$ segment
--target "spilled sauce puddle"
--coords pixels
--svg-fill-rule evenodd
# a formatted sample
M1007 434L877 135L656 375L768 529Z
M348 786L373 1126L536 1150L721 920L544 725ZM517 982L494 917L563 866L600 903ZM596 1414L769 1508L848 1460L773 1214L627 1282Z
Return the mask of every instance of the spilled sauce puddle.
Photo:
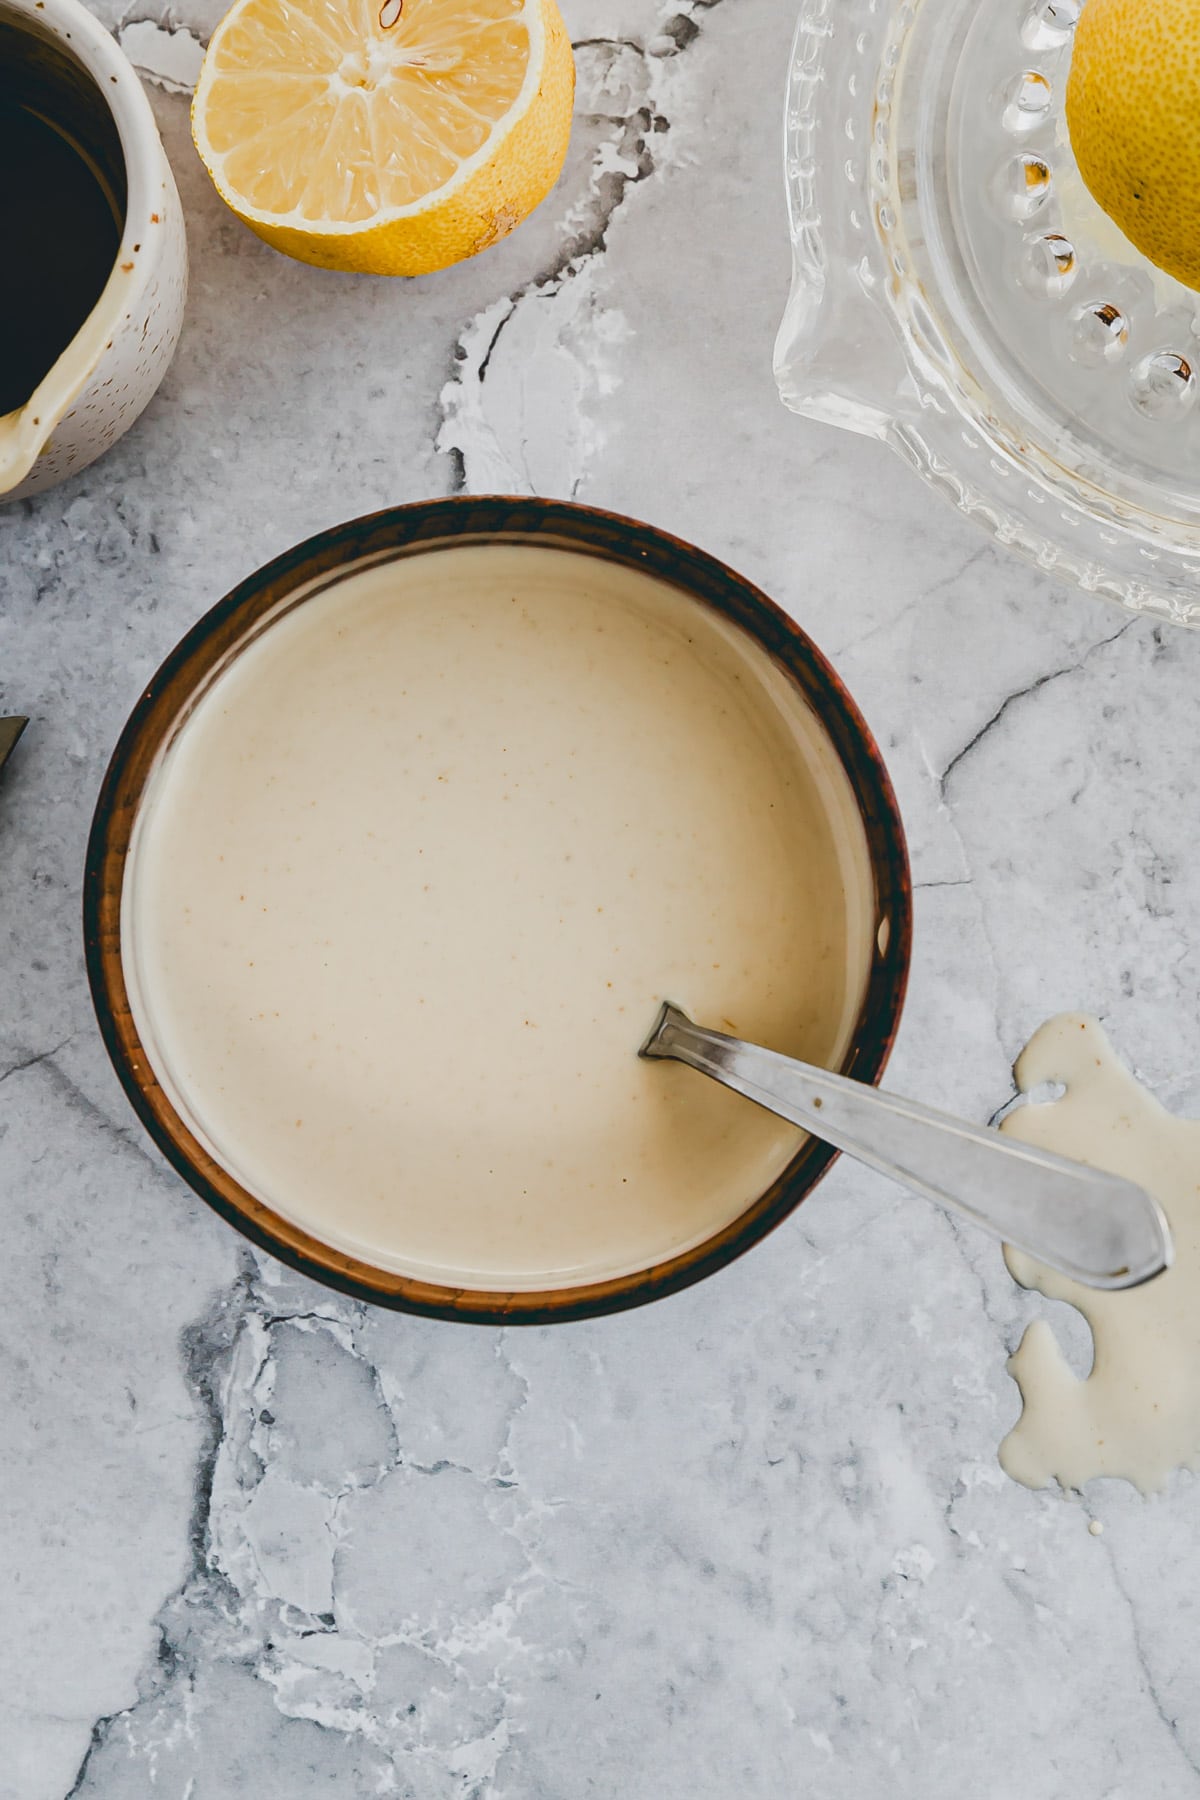
M1156 1196L1170 1220L1176 1256L1171 1270L1140 1288L1115 1293L1092 1290L1007 1247L1004 1255L1019 1284L1077 1308L1091 1329L1094 1350L1092 1371L1082 1379L1073 1372L1047 1320L1031 1323L1008 1366L1022 1393L1023 1414L1000 1447L1000 1464L1012 1478L1034 1489L1053 1483L1076 1490L1094 1476L1122 1477L1146 1494L1159 1490L1173 1470L1200 1468L1200 1122L1175 1118L1122 1066L1097 1020L1081 1015L1061 1015L1038 1030L1015 1066L1018 1090L1028 1096L1060 1084L1066 1092L1050 1104L1031 1101L1008 1112L1000 1128L1008 1135L1130 1178Z

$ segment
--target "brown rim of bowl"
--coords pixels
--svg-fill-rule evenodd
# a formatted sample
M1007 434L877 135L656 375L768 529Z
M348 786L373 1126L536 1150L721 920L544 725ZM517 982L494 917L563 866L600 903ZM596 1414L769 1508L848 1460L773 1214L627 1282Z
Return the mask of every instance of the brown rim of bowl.
M748 630L806 698L837 751L854 791L865 829L875 886L875 952L852 1046L842 1072L876 1084L888 1059L899 1022L911 959L912 893L905 837L890 779L872 735L838 676L804 632L755 586L706 553L651 526L584 506L535 498L455 497L392 508L327 530L286 552L239 584L192 628L163 662L136 705L118 741L99 794L86 855L83 902L86 966L101 1033L119 1079L136 1113L164 1157L203 1199L251 1241L302 1273L358 1299L428 1316L496 1325L563 1321L626 1309L677 1291L732 1262L787 1217L826 1172L838 1153L810 1138L775 1183L727 1227L699 1245L642 1271L588 1284L524 1292L459 1289L381 1270L327 1245L283 1218L237 1183L193 1136L155 1079L132 1017L122 966L120 916L123 876L136 810L158 750L201 680L256 620L296 587L371 556L407 553L471 541L543 542L604 557L655 574Z

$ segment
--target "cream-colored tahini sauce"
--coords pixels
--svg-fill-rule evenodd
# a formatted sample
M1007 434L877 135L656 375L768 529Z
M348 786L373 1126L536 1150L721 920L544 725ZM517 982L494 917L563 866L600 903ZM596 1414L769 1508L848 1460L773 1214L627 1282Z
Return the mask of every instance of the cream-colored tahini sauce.
M1010 1135L1129 1177L1156 1196L1168 1216L1174 1241L1175 1263L1166 1273L1140 1288L1115 1294L1091 1290L1038 1264L1024 1253L1005 1251L1010 1269L1020 1284L1077 1307L1092 1328L1094 1367L1083 1381L1071 1371L1047 1322L1030 1325L1009 1364L1025 1403L1019 1421L1000 1448L1002 1467L1031 1488L1055 1482L1076 1490L1095 1475L1122 1476L1146 1493L1159 1489L1174 1468L1200 1468L1200 1122L1172 1117L1119 1063L1096 1020L1067 1014L1049 1022L1035 1035L1016 1065L1017 1087L1026 1094L1049 1082L1065 1084L1065 1096L1048 1104L1028 1104L1009 1114L1001 1128Z
M636 1060L660 998L669 995L703 1020L821 1063L841 1060L865 984L872 926L866 845L846 777L816 721L754 643L664 583L590 557L547 547L445 548L357 573L292 609L228 666L189 717L153 778L139 816L123 896L123 928L136 1016L154 1067L196 1131L253 1193L325 1241L383 1266L472 1286L531 1287L625 1272L672 1254L728 1223L781 1172L801 1141L793 1130L686 1069Z

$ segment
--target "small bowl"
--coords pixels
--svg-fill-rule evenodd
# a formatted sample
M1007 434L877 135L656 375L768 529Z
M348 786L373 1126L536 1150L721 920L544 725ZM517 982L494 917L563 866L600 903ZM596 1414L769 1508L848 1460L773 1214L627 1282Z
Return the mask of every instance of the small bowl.
M894 794L876 744L838 677L805 634L756 588L709 555L660 531L625 518L570 504L532 499L463 498L416 504L372 515L322 533L281 556L234 589L186 635L151 681L121 735L100 792L87 851L84 898L87 969L103 1039L128 1098L161 1153L203 1199L254 1243L320 1282L372 1303L443 1318L494 1324L552 1322L616 1311L669 1294L725 1266L782 1221L812 1189L836 1157L832 1148L808 1138L776 1181L724 1228L649 1267L579 1284L503 1291L442 1283L376 1266L328 1244L280 1214L235 1179L194 1132L158 1078L134 1015L122 934L122 898L135 822L153 772L210 680L253 635L263 618L365 565L465 545L543 545L595 557L652 575L744 631L768 656L817 722L844 773L863 829L873 892L861 908L865 986L841 1070L859 1080L876 1083L887 1061L900 1016L911 953L911 887L905 840Z
M6 91L45 119L65 121L110 193L121 218L120 243L104 289L74 337L22 406L7 416L0 431L0 504L25 499L83 471L131 426L154 395L172 359L182 327L187 287L187 247L182 207L149 100L134 69L105 25L80 0L0 0L0 61L6 65ZM48 245L57 224L48 214L44 226Z

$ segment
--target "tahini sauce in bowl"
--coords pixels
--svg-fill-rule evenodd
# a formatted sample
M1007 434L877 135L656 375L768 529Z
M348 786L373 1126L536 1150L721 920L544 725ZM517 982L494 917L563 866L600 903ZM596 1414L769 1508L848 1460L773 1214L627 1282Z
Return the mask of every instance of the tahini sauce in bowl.
M656 574L559 545L453 543L353 567L274 608L211 673L159 750L139 798L120 891L120 955L132 1021L155 1082L196 1143L268 1212L363 1265L448 1289L534 1294L606 1281L660 1265L721 1233L782 1176L803 1142L801 1133L681 1067L640 1063L635 1052L665 994L704 1020L814 1062L843 1067L860 1017L876 947L875 885L859 799L823 726L792 683L747 632Z

